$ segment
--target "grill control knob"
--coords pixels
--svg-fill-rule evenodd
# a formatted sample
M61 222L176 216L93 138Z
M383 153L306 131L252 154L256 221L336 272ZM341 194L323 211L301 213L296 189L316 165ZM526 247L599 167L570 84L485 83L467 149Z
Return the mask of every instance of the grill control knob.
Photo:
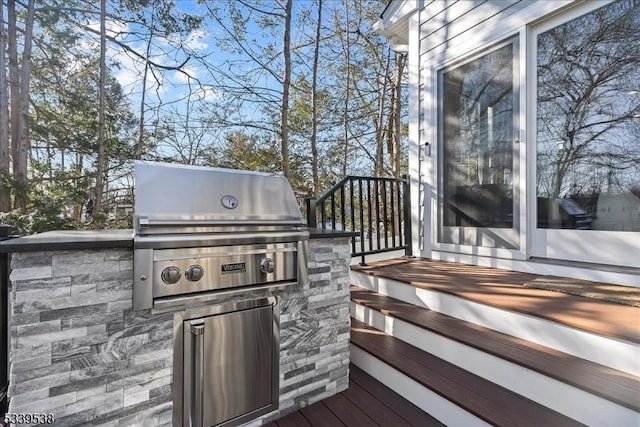
M188 281L192 281L194 282L200 280L203 276L204 272L203 268L199 265L190 265L185 271L185 277Z
M164 283L169 284L173 284L177 283L180 279L181 275L180 269L174 266L171 266L164 269L161 274L161 277Z
M268 274L274 272L275 264L272 258L263 258L261 261L260 265L260 269L262 273Z

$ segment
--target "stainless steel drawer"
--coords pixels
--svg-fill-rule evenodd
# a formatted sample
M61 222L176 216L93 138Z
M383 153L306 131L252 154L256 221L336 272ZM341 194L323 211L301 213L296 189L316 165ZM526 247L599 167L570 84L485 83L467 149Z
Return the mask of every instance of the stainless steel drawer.
M177 425L192 426L225 426L238 425L267 412L277 409L279 396L279 332L277 299L272 298L217 306L186 312L181 321L181 343L176 338L176 345L182 347L182 360L174 362L174 371L178 371L177 364L181 363L182 379L180 386L182 421ZM174 398L174 414L179 411Z

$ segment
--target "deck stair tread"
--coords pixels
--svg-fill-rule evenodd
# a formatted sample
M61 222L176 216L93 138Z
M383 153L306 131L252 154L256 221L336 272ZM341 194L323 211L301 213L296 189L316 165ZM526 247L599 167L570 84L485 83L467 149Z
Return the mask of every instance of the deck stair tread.
M558 351L538 344L505 334L424 308L417 306L355 286L351 286L351 299L356 303L448 338L508 361L512 362L621 405L636 411L640 412L640 378L630 374Z
M638 344L640 340L640 308L561 292L524 286L523 285L543 276L494 268L418 258L412 259L397 258L388 260L373 262L366 266L351 265L353 271L378 278L383 278L409 284L415 288L447 293L474 302L550 320L554 322L589 332Z
M354 365L349 366L349 388L335 395L310 405L267 424L268 427L334 427L344 426L353 427L360 426L373 427L377 426L384 427L390 426L397 427L444 427L444 425Z
M493 425L502 426L560 426L564 427L584 425L565 416L527 399L491 382L458 367L352 318L351 335L352 343L427 388L449 400L458 406Z
M385 422L390 415L388 414L389 410L403 419L408 424L413 427L444 427L444 425L421 410L417 407L401 397L383 384L375 380L359 368L352 364L350 367L350 387L357 386L366 391L368 395L373 397L373 399L368 399L370 404L366 406L376 420L384 421L380 425L397 425L394 423L387 423ZM377 410L370 408L378 402ZM383 418L378 415L381 412L387 414ZM381 406L379 402L384 402Z

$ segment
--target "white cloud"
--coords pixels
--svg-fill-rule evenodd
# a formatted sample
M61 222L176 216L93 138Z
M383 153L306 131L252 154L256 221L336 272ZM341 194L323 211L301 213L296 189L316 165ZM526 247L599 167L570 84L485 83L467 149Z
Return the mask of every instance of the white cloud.
M208 46L208 44L202 40L208 37L208 33L204 30L198 29L191 32L188 36L184 43L186 47L195 50L205 50Z
M178 70L174 71L173 79L178 83L188 83L189 77L194 78L198 78L198 69L194 66L187 65L182 67L182 71Z

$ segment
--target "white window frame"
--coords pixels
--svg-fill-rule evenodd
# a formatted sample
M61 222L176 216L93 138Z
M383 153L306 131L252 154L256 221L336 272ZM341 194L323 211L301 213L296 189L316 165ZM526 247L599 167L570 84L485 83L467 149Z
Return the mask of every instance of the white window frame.
M611 265L637 267L640 250L640 232L554 229L537 229L536 154L537 68L537 38L539 34L614 2L616 0L601 0L580 3L561 13L556 14L529 27L527 33L528 44L526 50L528 51L527 72L530 77L527 86L528 113L526 119L527 139L530 143L526 154L528 175L527 198L530 211L527 230L529 239L527 251L530 257ZM583 244L588 244L588 248L595 251L585 251Z
M431 186L436 194L432 196L431 209L431 248L436 251L449 252L462 254L522 260L527 259L527 237L526 233L528 221L526 208L527 198L523 191L526 185L525 142L526 111L527 105L525 97L526 91L526 39L527 35L526 28L520 25L516 19L517 25L513 25L502 32L497 33L492 29L478 35L478 42L474 48L460 54L460 48L445 51L440 54L441 60L435 65L431 62L435 58L429 57L432 66L429 70L431 75L431 87L436 89L428 95L434 100L431 104L430 115L423 120L429 120L432 125L425 127L431 129L430 138L433 142L431 156L432 167ZM514 75L517 79L518 101L518 128L514 128L514 133L518 136L520 148L517 154L517 160L520 168L517 180L513 181L514 191L519 191L519 248L513 249L454 244L438 242L439 229L440 189L441 172L439 162L440 134L438 116L441 105L437 99L440 95L439 84L439 76L442 72L473 60L509 43L513 38L517 38L517 51L514 57Z

